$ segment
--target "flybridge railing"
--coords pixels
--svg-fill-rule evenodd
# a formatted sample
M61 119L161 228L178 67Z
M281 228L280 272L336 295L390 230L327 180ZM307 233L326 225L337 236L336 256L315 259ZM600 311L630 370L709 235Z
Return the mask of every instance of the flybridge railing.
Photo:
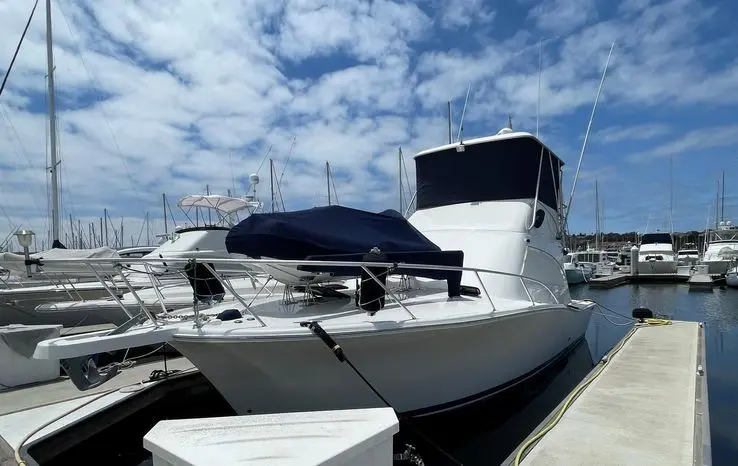
M258 259L190 258L182 257L165 261L168 268L183 267L188 264L202 264L233 296L260 325L266 326L262 319L251 310L251 306L235 289L229 281L216 270L218 265L241 265L246 269L263 266L277 266L286 267L311 266L343 268L347 267L360 268L383 289L386 294L401 307L413 319L417 318L386 284L382 283L375 273L370 270L380 268L391 270L392 274L402 275L402 270L420 270L458 272L467 272L474 275L486 300L490 303L493 312L498 309L479 274L488 274L518 279L532 305L549 304L549 302L535 301L526 282L531 282L541 287L553 300L553 304L562 304L548 285L540 280L519 274L479 268L422 264L382 262L297 260ZM125 264L144 264L148 271L153 266L162 266L162 259L152 258L148 259L136 258L78 258L74 259L53 259L41 261L41 267L45 264L83 264L90 268L104 286L104 280L95 267L112 264L117 265L123 269ZM149 309L130 284L123 274L119 274L143 313L158 326L156 317ZM164 298L158 290L157 282L149 275L152 287L156 289L163 313L169 313L162 302ZM127 309L116 294L108 290L113 298L131 318L135 317ZM195 320L199 322L199 313L197 307L197 301L193 300L195 307ZM246 274L254 282L259 280L246 270ZM303 285L319 284L307 281Z

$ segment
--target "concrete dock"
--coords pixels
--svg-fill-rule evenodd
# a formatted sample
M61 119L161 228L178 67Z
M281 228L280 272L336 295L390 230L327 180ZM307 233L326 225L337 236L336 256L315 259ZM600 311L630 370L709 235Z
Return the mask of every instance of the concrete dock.
M583 381L502 464L515 466L568 465L711 465L710 438L705 360L704 329L701 324L690 322L675 322L665 325L638 325L603 359Z

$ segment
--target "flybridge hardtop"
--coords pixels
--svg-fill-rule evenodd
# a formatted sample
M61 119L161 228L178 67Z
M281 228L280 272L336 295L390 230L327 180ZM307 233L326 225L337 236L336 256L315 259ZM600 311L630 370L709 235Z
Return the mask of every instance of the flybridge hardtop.
M564 162L538 139L530 133L502 131L497 135L447 145L421 152L415 156L417 188L417 210L461 203L510 200L535 198L537 193L540 202L558 211L560 207L561 172Z
M232 228L226 238L226 247L229 253L243 254L255 258L264 257L287 260L301 260L313 256L322 256L352 254L365 254L376 246L383 252L441 252L440 248L428 239L396 211L373 213L341 206L326 206L297 211L253 214Z

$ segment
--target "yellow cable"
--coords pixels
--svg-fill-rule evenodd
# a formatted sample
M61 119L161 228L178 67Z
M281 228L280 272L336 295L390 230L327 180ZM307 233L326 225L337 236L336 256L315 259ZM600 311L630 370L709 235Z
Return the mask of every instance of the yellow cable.
M554 418L543 429L520 446L515 456L513 463L514 466L519 466L524 453L529 449L532 444L539 440L551 430L560 420L576 398L580 395L582 391L594 381L601 373L615 354L619 352L640 326L636 326L612 349L603 357L599 366L588 379L582 381L567 397L564 403ZM655 318L650 318L643 321L649 325L669 325L673 322L669 319Z

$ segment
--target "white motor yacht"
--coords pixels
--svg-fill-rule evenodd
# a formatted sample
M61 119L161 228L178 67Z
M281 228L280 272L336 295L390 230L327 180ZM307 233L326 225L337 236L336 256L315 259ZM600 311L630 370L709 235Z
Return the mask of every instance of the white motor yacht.
M210 265L198 263L204 282L194 282L195 306L186 310L153 314L113 331L51 339L38 344L34 358L58 358L83 389L90 374L86 355L116 349L167 342L194 363L239 414L305 411L383 406L382 401L352 368L356 368L398 412L411 416L421 416L462 406L509 389L568 353L584 336L594 303L571 299L563 267L561 200L561 160L532 134L502 130L498 135L455 143L424 151L415 156L417 179L417 211L407 220L388 211L376 214L335 206L292 212L253 215L232 229L226 241L229 252L270 259L213 259L216 268L237 263L247 266L293 267L305 273L334 275L337 281L305 279L301 285L285 283L283 292L199 308L199 298L213 298L215 282L230 286ZM214 280L210 291L198 291L197 284ZM352 365L339 362L348 357Z
M709 232L707 246L702 259L701 263L708 266L708 274L725 274L730 267L738 260L738 228L730 221L721 221L716 229Z
M672 234L661 232L643 234L640 241L637 269L639 274L667 274L676 273L677 265L674 249Z
M568 285L574 285L588 282L592 277L592 270L590 266L578 262L576 254L569 253L564 256L564 268Z
M155 289L148 292L137 291L149 300L141 304L135 291L165 285L167 290L173 287L191 295L191 289L181 268L191 259L246 257L229 254L225 246L225 239L232 225L232 219L241 211L255 212L263 206L251 196L241 198L217 195L188 195L179 201L178 206L199 209L212 209L217 219L211 224L180 227L170 234L162 244L155 248L144 247L128 248L118 251L106 247L88 250L54 249L31 255L35 262L33 274L44 278L44 282L0 289L0 325L15 324L60 324L66 327L107 323L120 324L127 321L143 307L172 309L192 305L191 297L184 303L176 298L181 291L167 293L171 298L168 302ZM0 262L13 271L26 274L25 259L17 254L5 253ZM235 271L226 263L220 271L227 275L238 273L244 276L248 272L240 265ZM94 264L63 260L76 259L110 259L104 263ZM140 258L140 260L116 262L118 258ZM104 281L90 281L90 277L105 278ZM78 281L80 277L88 279L82 283Z

